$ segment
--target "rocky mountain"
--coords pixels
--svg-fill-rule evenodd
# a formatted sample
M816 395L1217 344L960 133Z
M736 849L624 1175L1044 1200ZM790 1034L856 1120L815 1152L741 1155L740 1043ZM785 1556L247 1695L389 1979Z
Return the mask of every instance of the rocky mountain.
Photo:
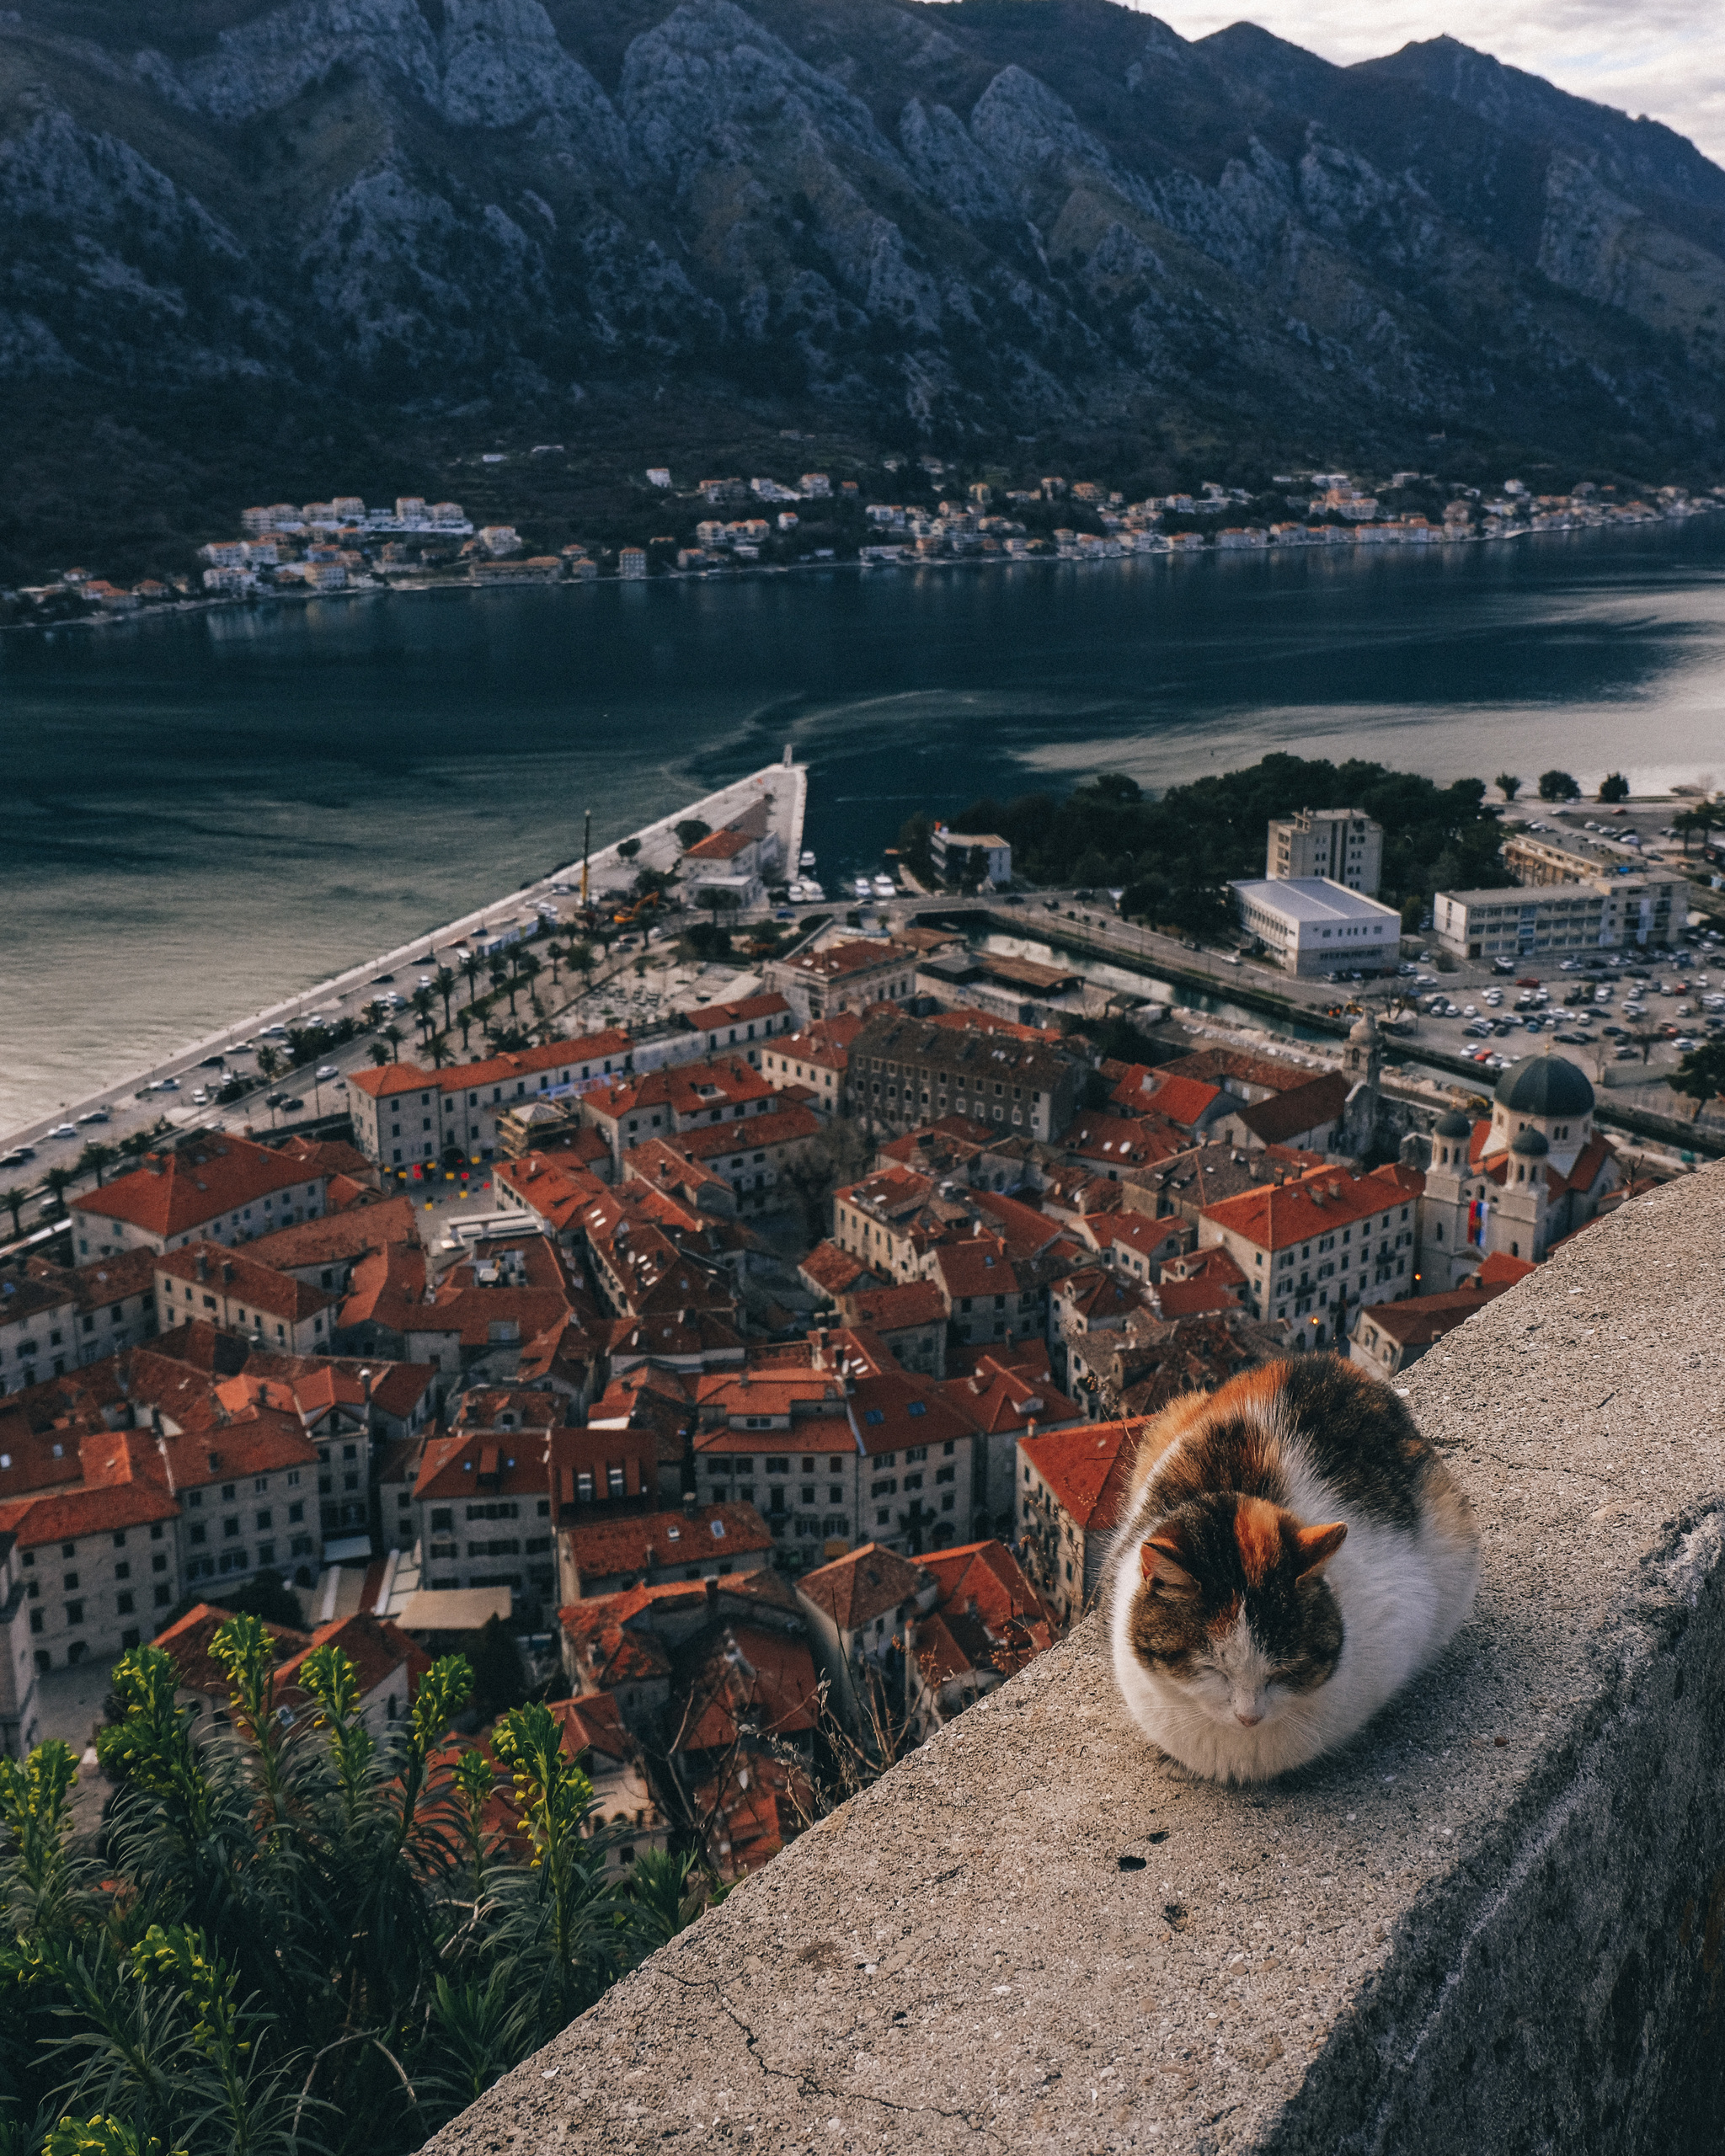
M683 392L856 427L873 440L989 440L1125 426L1176 440L1241 428L1322 459L1442 433L1633 465L1675 456L1712 468L1725 398L1725 173L1669 130L1593 105L1445 39L1343 70L1243 24L1195 43L1104 0L32 0L0 16L0 370L13 408L172 431L202 408L314 417L339 403L414 419L485 408L558 409Z

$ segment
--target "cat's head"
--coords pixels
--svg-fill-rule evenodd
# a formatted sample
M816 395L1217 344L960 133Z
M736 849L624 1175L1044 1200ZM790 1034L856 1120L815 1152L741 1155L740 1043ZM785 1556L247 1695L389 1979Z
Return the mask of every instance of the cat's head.
M1274 1721L1322 1685L1334 1672L1343 1640L1340 1611L1322 1572L1347 1535L1344 1524L1303 1526L1290 1513L1260 1498L1208 1492L1171 1513L1140 1545L1127 1631L1133 1651L1148 1672L1179 1687L1204 1713L1226 1727L1252 1729Z

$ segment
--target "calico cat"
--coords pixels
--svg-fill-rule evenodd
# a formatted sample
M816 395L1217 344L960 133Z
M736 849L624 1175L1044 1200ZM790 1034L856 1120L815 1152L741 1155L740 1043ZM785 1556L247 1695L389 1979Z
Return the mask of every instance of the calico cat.
M1269 1778L1342 1744L1452 1638L1470 1609L1477 1576L1478 1534L1470 1504L1394 1392L1345 1362L1316 1354L1254 1369L1210 1394L1179 1400L1145 1428L1124 1523L1109 1560L1108 1615L1115 1675L1128 1709L1151 1741L1197 1774L1242 1783Z

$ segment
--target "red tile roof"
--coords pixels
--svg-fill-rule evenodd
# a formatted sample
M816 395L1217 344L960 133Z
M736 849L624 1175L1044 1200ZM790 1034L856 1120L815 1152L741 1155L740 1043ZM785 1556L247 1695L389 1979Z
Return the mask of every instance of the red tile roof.
M400 1709L404 1710L416 1691L419 1679L431 1666L431 1657L393 1622L363 1609L314 1630L310 1645L280 1667L277 1673L278 1694L292 1685L307 1653L324 1646L334 1646L346 1656L355 1673L362 1700L393 1680L403 1684Z
M620 1520L578 1525L568 1530L569 1550L582 1582L633 1573L731 1560L772 1548L772 1536L753 1505L728 1503L697 1507L692 1513L655 1513Z
M320 1203L325 1174L291 1156L238 1137L216 1137L149 1157L142 1166L72 1201L73 1209L85 1214L117 1219L163 1238L181 1235L275 1193L298 1188L305 1203Z
M854 1290L845 1297L846 1312L853 1323L883 1334L913 1326L944 1325L947 1315L946 1303L935 1283L921 1279L898 1286Z
M1344 1168L1327 1166L1279 1185L1266 1184L1204 1208L1203 1219L1266 1251L1278 1251L1402 1204L1410 1195L1396 1183L1375 1174L1359 1178Z
M1019 1452L1040 1476L1055 1499L1079 1528L1087 1532L1101 1531L1119 1524L1144 1422L1134 1420L1081 1426L1019 1440Z
M713 832L685 850L683 858L687 862L729 861L758 841L745 832L726 829Z
M393 1064L351 1074L349 1083L375 1099L421 1090L449 1093L510 1083L527 1076L569 1071L572 1081L582 1065L622 1061L633 1044L628 1033L612 1027L589 1036L502 1054L477 1062L451 1066L439 1071L424 1070L412 1064Z
M825 1566L804 1574L797 1584L797 1593L825 1613L841 1631L857 1631L879 1617L896 1614L903 1604L928 1592L931 1575L922 1567L884 1546L868 1543Z
M201 1313L200 1294L210 1292L295 1326L334 1308L334 1295L221 1244L200 1242L157 1257L156 1271L163 1288L160 1313L167 1318L175 1312L171 1284L178 1282L185 1317Z

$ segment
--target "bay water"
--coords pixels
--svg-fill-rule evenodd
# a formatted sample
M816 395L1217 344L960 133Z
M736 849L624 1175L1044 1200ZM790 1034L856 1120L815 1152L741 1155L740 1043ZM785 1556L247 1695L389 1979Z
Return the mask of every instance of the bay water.
M201 1034L492 899L579 854L584 809L606 841L793 750L812 767L808 835L828 889L879 861L905 817L1119 770L1156 788L1269 753L1366 756L1442 778L1565 767L1587 784L1620 767L1639 792L1725 782L1725 515L1623 531L1551 535L1495 545L858 572L354 597L237 608L0 641L0 1133L67 1102Z

